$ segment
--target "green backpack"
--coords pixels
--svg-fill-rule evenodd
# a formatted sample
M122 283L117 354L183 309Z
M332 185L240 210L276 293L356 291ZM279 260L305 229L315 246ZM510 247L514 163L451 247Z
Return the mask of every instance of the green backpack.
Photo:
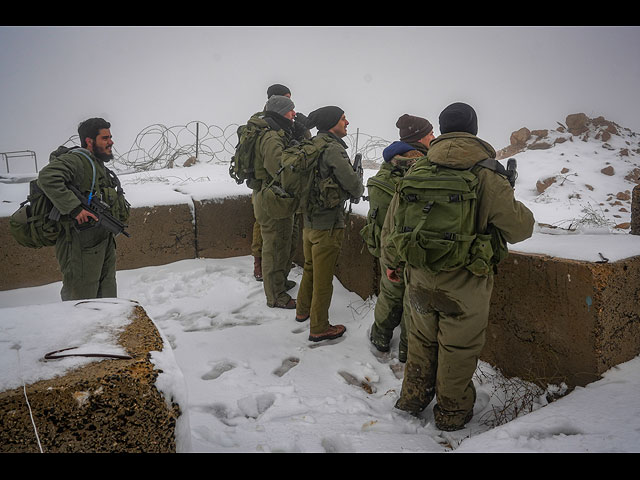
M255 155L256 143L258 139L270 126L259 113L251 117L248 123L238 127L237 132L238 141L235 150L235 154L231 157L229 171L229 175L239 184L246 183L249 188L254 188L256 176L255 167Z
M367 182L368 200L370 206L367 217L367 222L360 232L362 238L370 253L378 259L381 255L381 244L380 242L381 232L387 210L396 190L396 185L388 179L389 175L384 176L377 175L369 178Z
M20 245L30 248L41 248L55 245L61 232L68 233L71 226L71 221L67 215L62 215L42 190L36 180L31 180L29 188L29 193L26 199L9 219L9 229L11 234ZM126 200L117 176L107 168L103 167L108 178L108 184L114 187L109 191L105 189L102 193L109 196L103 199L114 207L113 216L122 221L126 221L129 215L130 205ZM104 181L96 183L96 171L91 158L81 147L60 147L50 155L54 157L68 153L75 153L86 159L92 167L92 175L85 180L86 184L82 189L92 192L97 188L103 186Z
M416 163L398 185L397 192L400 197L395 217L395 230L389 234L389 240L401 260L414 267L425 270L433 274L465 268L475 275L485 276L493 272L496 264L506 256L506 246L498 230L481 233L476 232L477 195L478 178L475 173L480 166L475 166L470 169L460 170L433 164L425 157Z
M64 224L57 220L53 204L40 188L37 183L37 179L30 182L30 190L27 199L21 203L19 208L10 218L9 223L10 233L20 245L30 248L41 248L55 245L58 237L64 228ZM49 215L54 211L52 218Z
M341 201L337 188L333 188L330 184L335 182L331 179L317 180L317 162L329 142L321 137L316 137L312 139L306 139L283 150L279 169L272 181L259 194L267 213L274 219L288 218L300 210L308 213L311 207L310 203L311 197L319 197L322 205L328 208L335 206ZM319 189L319 194L311 195ZM313 189L317 181L318 188ZM338 203L336 203L336 194Z

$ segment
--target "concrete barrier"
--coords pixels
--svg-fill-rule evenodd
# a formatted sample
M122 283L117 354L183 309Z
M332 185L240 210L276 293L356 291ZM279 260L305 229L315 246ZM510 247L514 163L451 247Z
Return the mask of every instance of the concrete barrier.
M482 358L509 375L544 384L564 382L571 387L586 384L599 378L602 373L616 364L632 359L640 353L640 256L605 264L569 260L512 252L500 267L495 280L486 345ZM193 214L188 205L165 206L133 209L130 225L131 238L118 237L118 270L165 264L183 259L200 257L215 258L250 255L251 231L254 219L249 195L212 201L194 202ZM35 251L18 246L7 231L8 219L2 217L0 236L3 245L0 290L45 284L60 279L52 248ZM378 263L363 246L359 233L366 219L353 214L349 217L342 250L336 270L336 276L346 288L364 299L377 294L380 273ZM300 248L295 261L303 262Z

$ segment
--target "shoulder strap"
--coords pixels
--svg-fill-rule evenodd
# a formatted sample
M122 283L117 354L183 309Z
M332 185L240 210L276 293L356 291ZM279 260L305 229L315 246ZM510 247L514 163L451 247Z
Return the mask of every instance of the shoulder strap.
M73 149L72 148L71 152L78 153L84 157L90 162L92 169L92 181L90 190L88 198L88 203L90 204L94 193L94 189L96 176L96 171L95 164L87 150L80 147L77 148Z
M491 170L504 176L508 176L507 171L503 165L499 161L494 158L487 158L475 164L477 165Z

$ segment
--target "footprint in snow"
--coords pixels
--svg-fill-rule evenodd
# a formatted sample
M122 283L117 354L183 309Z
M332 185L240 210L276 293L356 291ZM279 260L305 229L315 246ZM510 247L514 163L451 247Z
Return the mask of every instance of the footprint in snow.
M294 357L290 357L283 360L281 366L280 366L272 372L275 376L281 377L287 373L290 370L296 366L300 362L299 358Z
M226 372L236 367L236 365L231 362L223 361L216 364L210 371L200 377L203 380L212 380L216 379Z

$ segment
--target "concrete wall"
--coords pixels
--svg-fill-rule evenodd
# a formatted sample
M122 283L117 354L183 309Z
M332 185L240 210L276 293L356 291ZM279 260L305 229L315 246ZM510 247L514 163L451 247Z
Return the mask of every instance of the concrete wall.
M509 375L545 384L564 382L571 386L584 385L596 379L610 367L633 358L640 353L640 256L617 262L600 264L559 259L538 255L528 255L512 252L500 268L495 280L486 345L482 358ZM118 268L122 270L169 263L177 260L200 257L215 258L250 255L251 234L253 218L250 196L195 203L193 215L188 205L180 205L133 209L130 223L131 238L118 237ZM2 218L0 222L0 240L2 244L0 290L45 284L60 279L52 248L33 250L18 246L7 231L8 219ZM363 246L359 233L366 219L357 215L350 215L336 274L343 285L364 299L376 294L380 275L378 263ZM300 249L296 261L301 263L303 259Z

